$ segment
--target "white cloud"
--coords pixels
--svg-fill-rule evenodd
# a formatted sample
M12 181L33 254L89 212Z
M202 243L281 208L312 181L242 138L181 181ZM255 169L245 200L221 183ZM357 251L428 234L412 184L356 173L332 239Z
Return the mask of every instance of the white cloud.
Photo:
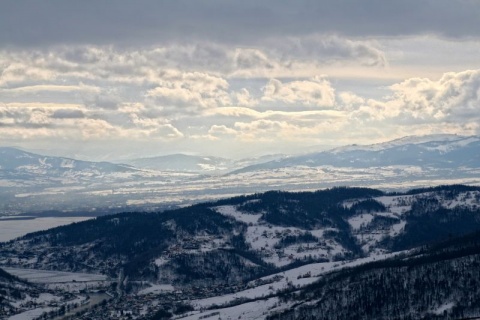
M372 40L353 40L342 37L325 34L312 35L286 38L282 37L269 38L264 44L254 44L250 46L235 46L207 41L198 41L191 44L172 43L152 45L135 48L116 47L109 45L94 46L90 45L59 46L37 50L0 50L0 86L11 87L34 85L59 85L60 81L63 85L93 82L124 84L147 85L156 84L164 70L176 70L186 72L198 72L231 77L249 77L253 76L269 78L290 75L294 73L312 76L318 73L321 68L336 61L338 69L344 64L349 67L353 65L362 66L386 66L385 55Z
M384 131L386 138L393 136L399 137L405 135L439 133L476 134L480 133L478 123L480 123L480 70L467 70L460 72L452 72L446 73L437 80L425 78L411 78L390 86L392 94L382 100L368 99L363 101L355 99L358 103L350 104L351 111L348 116L351 128L361 133L361 128L375 127ZM341 100L347 105L350 98L349 94L346 99Z
M53 70L44 69L34 65L29 65L28 62L22 61L18 61L18 58L14 58L14 52L7 57L3 57L2 62L0 65L0 75L0 87L5 87L11 85L15 85L19 84L36 82L41 81L50 81L55 78L56 72Z
M68 85L40 85L24 86L6 89L0 89L0 92L6 94L10 93L15 94L23 94L45 92L60 92L64 93L81 91L88 92L99 93L101 89L97 87L81 84L76 86Z
M340 92L338 95L340 102L338 107L342 109L351 110L353 110L357 108L366 102L366 99L352 92Z
M343 111L335 110L301 110L303 111L295 110L288 111L274 110L259 111L250 108L240 107L223 107L221 108L214 109L206 113L206 114L211 116L220 115L231 118L236 118L240 117L254 119L278 118L289 119L310 119L314 121L321 119L337 119L345 116Z
M254 98L246 88L242 88L240 91L234 92L233 91L234 100L239 106L246 107L253 107L259 103L258 99Z
M276 79L271 79L263 89L264 93L262 99L263 101L274 102L278 101L282 103L303 105L321 108L330 108L334 106L335 102L335 91L328 80L321 77L316 77L309 80L287 82L283 83Z
M228 127L224 125L215 125L211 126L206 135L205 134L202 138L211 140L215 140L228 139L234 137L235 137L240 133L236 130Z
M234 128L237 132L238 139L245 141L269 141L273 142L286 141L301 141L303 144L306 141L316 141L318 136L327 133L336 136L345 125L345 121L339 120L326 119L322 121L311 122L276 120L261 119L248 122L237 122L234 124Z
M396 84L391 87L394 92L394 98L403 102L402 113L409 113L415 118L425 118L432 117L438 119L465 120L472 117L480 117L480 70L469 70L456 73L452 72L444 74L438 81L422 78L409 79L401 83Z
M162 125L156 126L153 130L149 132L149 136L168 140L172 139L176 139L184 137L184 134L177 129L177 128L170 124L164 124Z
M159 86L153 89L147 91L146 96L153 99L154 103L160 107L169 111L166 113L176 113L180 114L185 113L198 112L204 109L212 108L231 104L231 100L227 90L229 85L227 81L220 77L198 72L188 73L170 71L160 75L158 81Z

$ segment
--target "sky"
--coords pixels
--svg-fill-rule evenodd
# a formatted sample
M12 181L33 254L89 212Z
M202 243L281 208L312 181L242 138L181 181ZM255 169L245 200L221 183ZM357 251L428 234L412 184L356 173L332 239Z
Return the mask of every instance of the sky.
M6 0L0 2L0 146L14 146L45 153L94 160L111 160L181 153L239 158L272 153L295 153L349 144L372 144L411 135L446 133L465 135L480 135L480 1L476 0L335 0L329 1L241 0L173 0L89 0L81 1L55 0Z

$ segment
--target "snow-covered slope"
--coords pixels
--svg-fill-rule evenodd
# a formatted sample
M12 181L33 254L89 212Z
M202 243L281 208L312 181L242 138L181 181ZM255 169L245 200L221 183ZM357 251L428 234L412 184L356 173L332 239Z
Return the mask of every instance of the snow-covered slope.
M456 168L463 167L480 168L480 136L434 135L427 136L411 136L383 143L363 146L355 145L337 148L333 150L293 157L251 166L235 171L235 173L263 170L270 170L288 167L295 167L299 166L314 167L323 166L363 168L374 167L403 166L414 166L440 168Z
M27 179L30 177L40 176L54 178L72 176L96 177L116 173L133 172L135 169L126 165L121 165L105 162L92 162L76 160L67 158L44 156L8 147L0 147L0 175L12 178Z
M358 150L371 151L378 151L386 149L408 145L417 145L434 142L441 144L450 144L460 146L465 145L465 142L469 143L471 139L479 140L479 137L473 136L463 136L448 134L431 134L433 135L413 136L407 136L397 139L381 143L374 144L370 145L352 145L335 148L329 151L335 153L340 153L348 151Z

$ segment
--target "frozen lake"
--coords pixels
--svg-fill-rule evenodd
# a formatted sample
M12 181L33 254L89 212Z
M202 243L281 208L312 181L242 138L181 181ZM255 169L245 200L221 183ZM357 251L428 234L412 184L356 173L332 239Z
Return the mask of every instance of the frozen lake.
M41 217L43 218L23 219L11 219L13 220L0 219L0 242L8 241L32 232L44 230L59 226L81 221L92 219L92 217Z

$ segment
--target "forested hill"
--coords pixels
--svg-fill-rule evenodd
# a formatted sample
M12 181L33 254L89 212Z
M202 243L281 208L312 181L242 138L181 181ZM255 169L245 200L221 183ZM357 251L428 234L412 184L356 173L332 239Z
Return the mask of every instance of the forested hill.
M480 231L469 235L449 240L436 245L426 247L395 258L371 263L326 274L321 280L294 293L286 293L281 296L283 304L295 305L290 310L272 315L267 319L413 319L477 319L480 313Z
M344 260L407 249L480 229L480 188L467 186L445 186L429 189L415 190L404 193L386 194L379 190L364 188L334 188L320 191L294 193L275 191L227 199L159 213L122 213L31 234L17 240L2 244L0 248L0 263L4 265L75 271L101 272L115 277L123 269L129 276L181 283L196 282L236 282L290 267L313 262ZM200 270L196 268L199 264L205 267Z
M388 318L413 319L472 315L476 312L472 306L479 305L479 234L465 235L480 231L480 187L452 185L412 190L402 193L386 193L377 189L340 187L312 192L292 192L275 191L231 198L158 213L121 213L34 233L0 245L0 266L67 271L103 273L119 283L126 294L135 294L139 283L172 287L188 294L181 299L212 298L191 306L200 317L207 308L223 311L231 307L263 299L262 310L261 314L279 318L326 319L381 319ZM224 308L216 301L224 301Z

